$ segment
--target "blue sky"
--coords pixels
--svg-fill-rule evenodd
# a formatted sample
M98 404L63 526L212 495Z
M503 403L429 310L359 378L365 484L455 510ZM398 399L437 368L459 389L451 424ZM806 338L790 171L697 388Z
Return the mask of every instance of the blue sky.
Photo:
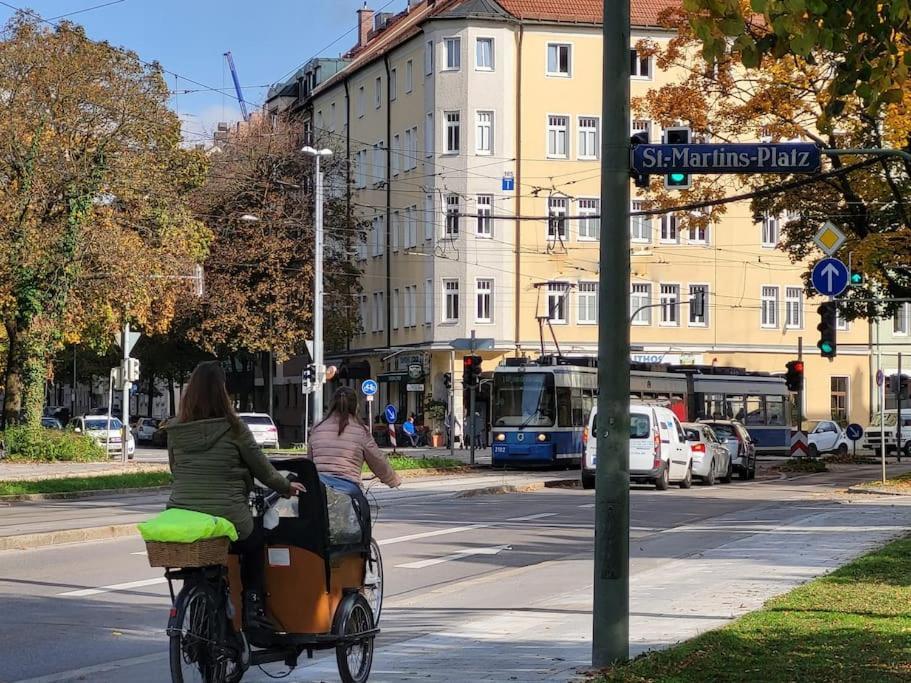
M168 76L171 89L196 91L177 95L171 102L185 121L185 136L188 141L198 140L212 131L219 120L236 121L240 116L230 75L223 57L223 52L232 51L247 101L261 104L266 92L265 86L278 80L316 54L335 56L353 46L356 41L356 10L363 5L363 0L175 0L125 0L120 3L73 15L67 19L82 24L90 37L134 50L146 61L158 60L165 68L216 89L226 88L229 94L200 90L200 86L178 79ZM47 19L102 4L112 0L8 0L9 5L29 8ZM0 4L0 21L5 24L14 11ZM387 11L399 11L404 8L406 0L393 0ZM371 0L370 7L379 9L390 0ZM328 49L323 48L347 31L346 35Z

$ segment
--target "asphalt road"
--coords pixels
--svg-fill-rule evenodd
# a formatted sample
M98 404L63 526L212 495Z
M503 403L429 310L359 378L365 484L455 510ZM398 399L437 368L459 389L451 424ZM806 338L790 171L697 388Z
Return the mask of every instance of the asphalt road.
M593 492L556 488L536 493L452 499L430 497L381 509L375 534L382 544L387 592L381 635L378 646L375 680L438 680L432 676L399 677L382 669L383 654L423 636L480 628L477 638L489 637L498 628L497 615L505 611L520 611L590 582L594 508ZM130 539L0 553L0 683L53 683L78 679L98 683L159 683L169 680L163 630L170 601L159 570L148 568L140 539ZM769 529L838 508L843 503L831 494L834 489L863 477L855 472L785 481L743 482L659 493L648 489L634 489L631 498L631 571L633 576L737 542ZM298 671L291 681L333 680L334 657L323 655L319 669ZM515 674L489 680L549 680ZM269 680L254 669L244 681ZM549 644L545 633L539 643L524 646L543 648ZM282 673L281 665L271 665L270 673ZM504 635L515 625L504 626ZM412 662L419 672L421 661Z

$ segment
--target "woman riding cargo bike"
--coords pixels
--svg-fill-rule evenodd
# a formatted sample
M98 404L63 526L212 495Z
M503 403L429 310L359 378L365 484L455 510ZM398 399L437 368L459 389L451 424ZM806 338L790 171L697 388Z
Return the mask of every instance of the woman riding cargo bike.
M194 372L182 402L180 418L169 426L169 459L174 481L167 512L141 526L152 566L165 567L173 603L167 631L170 638L172 680L176 682L227 683L240 681L249 666L281 661L293 669L302 653L312 657L314 650L335 649L342 681L367 681L371 667L376 626L373 607L366 599L372 552L368 508L349 497L348 528L334 529L327 502L350 494L331 477L321 477L310 459L267 460L247 427L236 417L226 390L224 373L217 363L203 363ZM281 515L275 514L280 497L294 497ZM175 596L173 581L184 582L179 594ZM272 494L254 485L254 479L273 490Z

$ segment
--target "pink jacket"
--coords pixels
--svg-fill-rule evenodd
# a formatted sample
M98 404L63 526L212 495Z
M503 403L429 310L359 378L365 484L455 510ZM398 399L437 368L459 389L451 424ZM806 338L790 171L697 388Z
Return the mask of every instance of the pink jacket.
M398 476L389 463L366 428L353 420L349 421L344 431L339 435L339 419L334 414L314 427L310 435L309 456L315 463L320 473L338 476L360 484L362 476L362 468L365 460L370 470L385 484L394 487L401 483Z

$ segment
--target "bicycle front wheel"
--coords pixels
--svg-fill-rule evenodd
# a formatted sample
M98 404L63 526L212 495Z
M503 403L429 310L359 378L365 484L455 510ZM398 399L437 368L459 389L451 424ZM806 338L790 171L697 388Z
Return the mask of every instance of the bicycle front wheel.
M382 607L384 591L383 578L383 564L379 546L376 539L371 539L370 554L367 559L364 585L361 592L371 609L374 619L374 625L378 625L382 611Z
M169 648L172 683L224 683L227 672L227 663L220 654L217 601L211 591L201 584L182 588L177 600L177 615L176 626L170 630Z

